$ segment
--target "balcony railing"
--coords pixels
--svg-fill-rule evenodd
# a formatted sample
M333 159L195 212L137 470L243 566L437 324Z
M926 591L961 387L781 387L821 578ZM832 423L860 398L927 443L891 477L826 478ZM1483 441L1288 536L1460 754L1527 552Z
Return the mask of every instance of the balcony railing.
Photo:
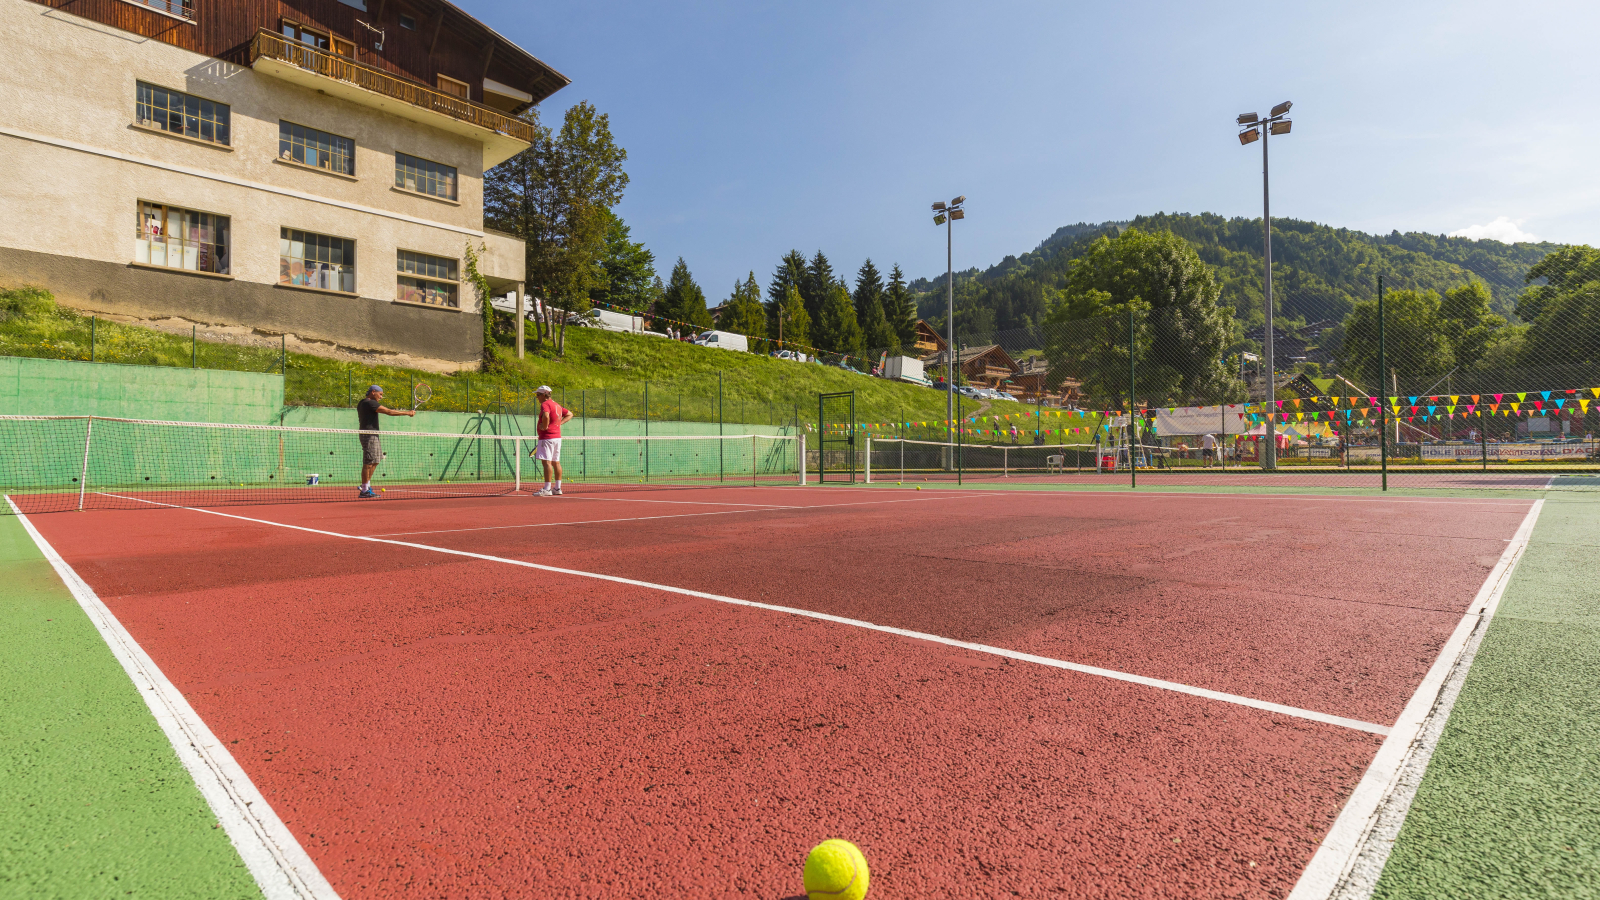
M136 4L143 5L162 13L187 20L193 20L195 16L193 0L133 0Z
M494 110L404 79L382 70L302 43L262 29L252 39L249 58L253 66L257 59L265 58L275 60L446 116L529 143L534 140L534 128L528 123Z

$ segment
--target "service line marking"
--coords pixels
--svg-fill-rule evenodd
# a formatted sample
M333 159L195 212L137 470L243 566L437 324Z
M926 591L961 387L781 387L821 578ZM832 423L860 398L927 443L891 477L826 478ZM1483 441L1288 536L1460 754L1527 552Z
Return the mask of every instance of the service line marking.
M1437 736L1418 739L1431 719L1449 716L1455 696L1441 697L1445 684L1473 641L1487 630L1518 561L1527 547L1544 501L1540 498L1533 503L1516 532L1400 716L1333 825L1299 879L1288 900L1324 900L1334 895L1350 874L1368 841L1385 804L1393 798L1407 760L1425 767L1437 743ZM1402 800L1409 807L1410 795ZM1404 821L1401 813L1396 827Z
M87 615L134 684L267 900L338 900L337 893L226 748L87 583L67 563L6 494L6 502Z
M1257 493L1238 491L1185 491L1132 489L1124 490L1094 490L1090 491L1013 489L997 490L990 488L986 496L1071 496L1109 494L1130 497L1184 497L1249 500L1256 499L1285 500L1306 500L1341 503L1346 502L1437 504L1464 506L1521 507L1530 501L1510 496L1503 500L1482 500L1471 498L1431 498L1406 496L1376 497L1307 494ZM871 488L839 488L823 485L809 485L808 490L857 491L903 491L915 489L916 485L887 485ZM920 485L926 490L941 493L963 493L984 490L939 482L925 482ZM1508 488L1504 490L1539 490L1531 485L1526 488ZM1216 485L1220 487L1253 487L1249 485ZM1081 486L1076 482L1066 482L1063 487ZM1484 488L1463 488L1463 490L1484 490Z
M908 498L899 500L864 501L848 503L799 505L793 506L751 505L742 509L605 519L531 523L392 533L379 533L362 537L391 537L528 528L642 521L666 519L780 511L798 511L849 506L918 502L975 497L998 496L994 494L971 493L945 497ZM140 499L111 494L103 494L121 499ZM675 501L638 501L643 502L665 502L670 503ZM198 511L198 508L174 507ZM745 505L739 504L707 504L712 505ZM154 501L140 500L149 503Z
M209 509L188 507L117 495L112 495L144 503L337 538L392 545L639 587L728 604L788 614L890 634L1080 673L1106 678L1380 735L1388 735L1392 729L1387 726L1135 674L1062 660L814 611L771 604L623 577L546 565L510 558L412 542L406 542L379 537L348 534L227 513Z

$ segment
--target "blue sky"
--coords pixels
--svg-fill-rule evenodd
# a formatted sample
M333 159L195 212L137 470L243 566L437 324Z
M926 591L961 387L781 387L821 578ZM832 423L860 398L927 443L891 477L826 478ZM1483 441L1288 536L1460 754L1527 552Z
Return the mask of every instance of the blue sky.
M764 285L784 252L824 250L838 271L851 273L869 256L884 272L897 261L912 278L944 270L944 237L927 212L931 201L965 194L970 212L955 233L955 268L984 267L1032 248L1059 225L1165 211L1260 216L1260 145L1238 145L1234 115L1293 100L1294 132L1272 143L1273 214L1365 230L1484 234L1600 244L1600 109L1591 40L1600 29L1600 5L1592 3L1149 3L867 2L630 4L609 0L551 3L472 0L465 7L574 81L540 108L553 125L570 104L588 99L610 115L613 132L629 153L630 188L619 211L656 256L662 277L682 255L714 306L752 268Z

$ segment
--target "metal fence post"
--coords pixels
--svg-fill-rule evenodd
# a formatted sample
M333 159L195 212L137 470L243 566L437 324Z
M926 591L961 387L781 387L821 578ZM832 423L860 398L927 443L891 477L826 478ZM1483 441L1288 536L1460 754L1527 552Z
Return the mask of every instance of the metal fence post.
M1130 482L1130 488L1135 490L1137 485L1136 476L1137 466L1135 458L1136 452L1134 442L1138 436L1134 425L1136 406L1135 396L1136 380L1136 367L1135 354L1136 346L1134 308L1130 301L1129 306L1129 339L1128 346L1130 357L1130 367L1128 433L1128 447Z
M192 325L191 344L191 369L197 368L197 325Z
M90 361L93 362L97 361L96 344L96 333L97 317L91 315L91 354Z
M1380 396L1385 393L1382 389L1382 374L1386 366L1386 344L1384 290L1383 278L1380 274L1377 279L1378 293L1378 317L1379 363L1377 377ZM1381 490L1387 491L1387 418L1388 410L1387 397L1380 397L1380 439Z
M78 510L82 511L84 506L92 432L93 416L87 420L84 450L80 475L80 492Z

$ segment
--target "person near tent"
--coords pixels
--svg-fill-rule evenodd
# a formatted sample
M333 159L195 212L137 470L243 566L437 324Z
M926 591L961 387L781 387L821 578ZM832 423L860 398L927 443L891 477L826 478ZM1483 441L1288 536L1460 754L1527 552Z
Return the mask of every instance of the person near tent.
M1220 462L1220 456L1221 448L1216 436L1210 433L1207 433L1202 436L1201 443L1201 449L1205 467L1212 467L1214 455Z

